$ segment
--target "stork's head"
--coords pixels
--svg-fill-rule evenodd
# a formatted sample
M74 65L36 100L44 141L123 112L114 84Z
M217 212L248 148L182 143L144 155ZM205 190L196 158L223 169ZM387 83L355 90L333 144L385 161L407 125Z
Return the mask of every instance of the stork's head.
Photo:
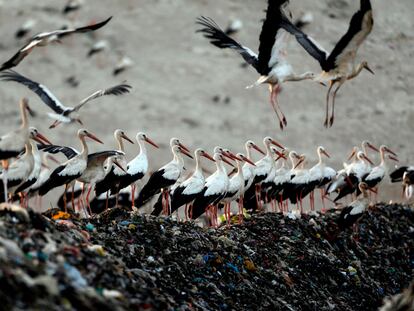
M143 133L144 132L140 132L136 134L136 139L139 143L139 141L144 141L150 144L156 148L159 148L157 144L148 137L147 134Z
M360 66L364 69L365 69L371 73L371 74L375 75L374 71L370 68L367 61L363 61Z

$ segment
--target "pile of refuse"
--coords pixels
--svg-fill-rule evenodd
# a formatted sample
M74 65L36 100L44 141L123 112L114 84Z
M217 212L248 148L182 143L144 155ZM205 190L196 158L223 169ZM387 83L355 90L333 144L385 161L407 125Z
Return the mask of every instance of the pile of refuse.
M140 215L125 208L112 208L93 218L84 220L60 211L52 210L43 215L17 207L0 209L0 309L11 310L198 310L376 310L383 304L383 298L402 292L414 277L414 210L406 206L379 204L367 213L359 223L357 233L350 228L340 232L335 222L339 212L331 211L322 215L304 215L299 220L274 213L266 213L249 216L243 223L217 228L202 228L190 222L178 222L171 218Z

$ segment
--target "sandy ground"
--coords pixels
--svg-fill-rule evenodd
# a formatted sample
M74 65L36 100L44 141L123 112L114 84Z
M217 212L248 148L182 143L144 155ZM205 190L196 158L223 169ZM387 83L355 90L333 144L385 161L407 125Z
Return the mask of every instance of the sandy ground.
M37 49L17 67L17 71L48 86L63 103L73 105L95 90L127 80L134 88L131 95L120 98L103 98L83 109L83 120L89 129L104 140L106 149L114 146L113 131L117 128L124 128L132 137L139 131L144 131L163 148L159 152L150 148L151 166L154 170L171 157L168 147L169 138L175 135L192 148L203 147L210 150L216 145L226 146L236 151L243 151L243 144L248 138L260 143L264 136L271 135L290 148L309 154L311 165L316 158L315 148L323 144L332 156L330 165L339 168L352 146L367 138L377 145L386 144L399 153L402 164L412 159L411 133L414 129L414 116L412 95L414 40L411 30L414 26L414 2L410 0L389 1L373 0L375 24L374 30L360 51L359 58L368 60L375 73L375 77L365 72L342 88L337 98L337 117L333 128L327 130L323 127L325 88L313 82L284 84L280 100L288 119L288 128L281 132L268 102L267 86L246 90L245 87L258 79L255 70L240 67L243 60L232 52L216 49L196 32L195 18L200 15L212 16L224 28L232 18L242 19L244 27L237 37L240 42L256 50L266 1L248 0L209 1L205 0L152 0L132 1L88 0L79 12L66 17L60 14L64 1L45 0L41 1L3 0L0 4L0 59L5 62L25 42L14 39L15 30L28 19L36 19L37 23L32 33L57 29L68 23L79 25L115 16L110 23L92 36L84 35L70 37L61 45ZM295 0L291 6L295 16L310 10L316 20L305 29L329 50L346 30L350 18L359 5L357 0ZM78 126L72 125L51 131L46 128L51 122L43 113L48 111L38 97L22 86L4 82L0 84L1 110L0 132L4 133L16 127L19 121L17 101L24 95L29 98L33 108L42 113L30 122L48 135L54 143L79 146L74 136ZM288 54L298 73L310 70L319 71L318 65L292 39ZM111 49L91 59L85 57L90 47L98 38L110 41ZM133 67L116 77L111 74L115 64L123 53L135 61ZM64 81L72 75L81 82L76 89ZM135 157L137 146L127 146L128 158ZM387 187L385 191L399 195L399 188ZM91 144L92 149L97 150L102 147ZM217 102L212 101L215 96L221 99Z

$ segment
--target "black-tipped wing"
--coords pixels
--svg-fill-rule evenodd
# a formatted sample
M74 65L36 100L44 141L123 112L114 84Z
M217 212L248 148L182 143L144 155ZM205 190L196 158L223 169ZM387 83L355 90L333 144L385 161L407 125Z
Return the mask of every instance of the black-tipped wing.
M97 91L90 95L86 98L81 101L78 105L74 107L74 110L78 110L84 105L88 102L92 100L103 96L110 95L119 96L130 92L131 86L127 84L120 84L106 89L105 89Z
M319 45L316 41L290 22L289 20L284 20L281 24L282 28L294 35L297 41L307 52L311 56L317 60L322 68L324 68L327 59L329 54L324 48Z
M214 20L208 17L201 16L197 19L196 23L204 27L196 31L201 32L205 38L209 39L211 44L212 44L219 48L223 49L227 48L232 49L239 53L247 63L251 65L258 71L258 56L251 50L247 47L243 46L233 39L227 35L225 33L216 23Z
M75 33L83 33L87 32L94 31L101 28L107 24L112 18L112 16L107 19L101 22L94 24L86 26L73 29L61 30L55 31L50 33L51 35L55 35L59 37L60 38L62 38L68 35Z
M45 145L41 146L38 146L38 149L44 152L46 152L52 154L56 154L60 153L64 154L67 158L67 159L71 159L77 156L79 153L80 152L75 149L70 147L54 145Z
M92 165L103 165L104 162L110 157L111 157L123 155L126 153L120 151L114 150L107 150L109 151L104 151L88 154L88 158L87 163L88 163L88 167Z
M261 33L259 38L260 44L259 43L258 66L258 72L262 75L267 75L271 70L271 66L269 63L271 59L275 59L277 63L277 61L281 51L284 47L284 40L283 36L280 31L281 29L281 22L287 18L282 11L282 6L289 2L286 0L269 0L265 19L263 22ZM274 55L276 52L278 55Z
M55 112L58 114L62 114L64 112L69 110L73 110L73 108L69 108L64 106L51 92L48 88L43 85L29 79L12 70L0 73L0 80L7 81L11 81L19 83L27 87L39 96L42 101Z
M341 64L353 59L359 47L371 32L373 27L373 22L372 9L370 0L361 0L360 5L360 10L355 13L352 18L347 32L338 42L330 54L326 62L326 69L322 68L326 71L330 70Z

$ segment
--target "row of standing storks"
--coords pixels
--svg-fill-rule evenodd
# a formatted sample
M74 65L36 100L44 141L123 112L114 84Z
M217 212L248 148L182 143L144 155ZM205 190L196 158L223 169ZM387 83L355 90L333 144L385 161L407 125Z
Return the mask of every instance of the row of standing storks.
M82 145L82 151L67 147L50 145L47 139L34 128L29 127L27 113L30 109L27 100L21 101L22 126L17 130L0 137L0 152L3 169L1 176L4 184L4 200L15 199L18 193L24 199L27 194L36 193L42 196L55 187L63 185L67 188L77 180L89 186L86 196L86 206L90 206L89 197L93 188L97 194L117 194L123 188L132 185L132 203L139 208L150 201L152 197L162 191L152 214L171 213L183 205L191 204L187 216L197 218L207 210L212 216L216 215L218 204L224 204L226 216L230 213L230 202L238 201L240 214L243 207L261 210L263 202L279 202L279 209L286 210L287 199L302 208L302 199L310 193L311 209L315 208L313 190L320 188L323 203L327 194L338 191L337 201L346 194L361 191L366 203L367 189L375 187L385 176L387 169L387 158L396 160L394 153L386 145L380 148L381 164L373 168L365 150L359 151L355 148L352 154L353 162L337 173L325 165L322 156L328 154L322 146L318 148L319 163L309 170L305 168L306 157L284 148L272 138L266 137L263 142L266 150L262 159L254 163L251 156L251 148L262 152L258 146L249 140L246 144L246 155L233 153L219 147L215 148L213 157L200 148L195 151L196 169L188 179L182 181L184 162L181 154L191 157L189 150L176 139L170 140L174 159L153 174L135 199L135 183L147 173L148 163L145 142L156 145L145 133L138 133L136 138L140 148L139 154L127 164L123 148L123 139L132 142L123 131L117 130L114 135L118 143L118 149L89 154L86 137L101 142L96 136L83 128L77 132ZM288 0L269 0L267 12L260 37L259 55L230 38L211 18L201 17L197 21L203 28L199 30L217 47L234 49L241 54L248 64L252 65L261 76L254 85L265 83L271 85L271 103L279 118L281 129L288 123L276 100L281 82L311 79L323 84L329 84L325 125L330 127L333 123L335 97L340 87L348 80L357 76L364 68L371 71L366 62L355 65L356 51L372 30L373 22L370 0L360 0L360 9L352 18L348 31L339 41L331 53L326 52L291 22L286 14ZM9 69L18 65L35 47L57 42L70 34L94 31L109 23L110 18L102 22L84 27L42 33L35 36L9 60L1 66L0 71L7 70L0 75L1 80L18 82L35 92L53 112L48 115L55 120L51 128L63 123L77 122L82 124L79 113L80 108L93 99L107 95L121 95L129 92L130 85L122 84L95 92L83 100L76 107L66 107L44 86ZM320 75L309 73L296 75L286 59L286 40L289 34L293 35L309 54L318 60L323 71ZM52 154L62 152L68 157L68 161L49 172L41 158L40 151ZM216 162L217 171L205 180L200 165L200 156ZM408 186L412 176L410 167L393 172L397 180L402 179ZM234 166L232 161L236 162L235 175L229 179L224 163ZM337 87L332 94L332 112L329 118L330 95L335 83ZM286 167L285 162L289 158L293 164L291 168ZM370 143L364 143L362 148L373 147ZM15 161L9 166L9 160L18 157ZM33 140L47 144L39 146ZM407 187L407 195L412 192L411 187ZM361 201L356 202L360 209Z
M268 0L268 6L260 37L259 54L255 53L250 49L240 44L223 31L211 18L203 17L198 18L197 23L203 27L199 31L214 45L220 48L227 48L235 50L243 57L245 61L256 69L260 77L254 85L269 84L271 92L270 101L279 119L282 130L287 124L286 118L280 108L277 99L281 83L288 81L299 81L309 79L313 80L324 85L329 84L329 89L327 94L325 126L332 126L334 119L335 96L345 82L356 77L365 69L373 73L366 61L356 64L356 54L359 47L365 40L372 30L373 24L373 18L370 0L360 0L360 8L351 19L349 28L345 35L338 41L331 53L326 52L316 41L307 35L291 21L291 14L288 9L289 0ZM0 67L0 71L10 70L2 74L1 79L20 83L28 87L39 95L42 100L55 112L50 115L55 120L54 126L60 123L81 122L78 114L85 101L75 107L65 107L46 87L15 72L10 69L16 66L37 47L60 41L71 34L95 31L106 25L111 18L104 21L83 27L41 33L35 36L14 55ZM309 72L302 74L296 74L286 58L287 40L290 35L294 36L302 47L314 58L318 61L322 69L320 75Z
M224 206L225 215L230 215L230 204L237 200L240 216L244 208L251 210L261 210L264 203L277 204L280 211L288 211L288 201L297 205L298 209L303 213L302 200L310 194L310 209L314 210L314 191L320 188L322 201L325 209L325 199L330 193L339 192L334 202L349 194L364 192L362 200L366 200L366 190L376 188L388 172L388 160L398 161L394 152L384 144L378 149L369 142L363 141L361 150L355 146L348 160L352 160L351 164L344 164L344 168L338 172L326 165L323 156L329 157L328 152L322 147L317 147L318 163L308 170L306 155L288 149L270 137L263 138L264 151L252 141L247 141L245 145L246 154L238 153L219 147L215 148L212 156L201 148L194 150L194 157L196 162L195 171L185 180L183 155L192 158L191 151L175 137L169 142L174 159L153 173L135 198L137 182L147 174L149 166L146 143L159 147L142 131L135 136L139 147L139 154L127 163L124 147L124 141L133 142L124 131L118 129L113 133L117 144L116 149L89 154L86 137L102 143L95 135L84 129L79 130L77 134L82 146L81 152L69 147L53 145L34 128L28 126L28 113L30 109L26 99L20 102L22 121L22 126L17 130L2 137L0 151L4 157L7 151L9 157L17 156L21 149L5 149L5 142L14 143L19 142L24 143L25 151L8 168L5 159L3 163L4 169L1 176L5 185L4 200L14 200L20 197L23 203L28 195L37 194L42 196L57 187L65 185L64 204L66 209L66 190L77 181L83 184L80 205L85 212L87 206L90 210L90 194L93 189L97 197L103 193L107 200L110 194L118 198L119 191L131 185L132 204L139 208L150 202L155 195L161 193L155 205L152 214L170 214L182 206L186 206L185 216L195 220L207 210L215 223L218 206ZM52 171L42 159L41 152L48 154L62 153L69 159ZM202 156L216 163L216 171L205 180L200 160ZM392 179L398 181L400 177L406 183L410 168L402 167L391 174ZM368 147L380 153L380 163L375 167L368 155ZM252 153L253 149L264 155L261 159L254 162ZM224 162L235 169L228 175ZM86 184L88 187L85 200L83 191ZM289 159L291 163L291 168L287 163Z

